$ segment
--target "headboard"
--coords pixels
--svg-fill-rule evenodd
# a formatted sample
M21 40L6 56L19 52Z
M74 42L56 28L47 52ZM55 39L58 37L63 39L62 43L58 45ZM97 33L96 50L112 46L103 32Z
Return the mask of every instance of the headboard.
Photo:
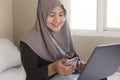
M12 0L0 0L0 38L3 37L7 38L11 40L13 40L13 30L12 17Z

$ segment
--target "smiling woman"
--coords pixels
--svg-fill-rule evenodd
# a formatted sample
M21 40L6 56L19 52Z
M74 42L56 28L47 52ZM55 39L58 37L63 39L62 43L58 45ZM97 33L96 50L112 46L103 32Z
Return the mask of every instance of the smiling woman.
M20 43L20 46L22 63L26 72L27 76L26 80L48 80L50 79L57 74L61 75L62 76L66 76L72 73L76 66L75 67L70 64L68 65L64 65L65 62L69 59L78 56L75 51L73 45L71 36L68 23L67 24L66 13L66 9L64 5L62 4L61 0L38 0L37 17L36 23L35 25L28 35L23 38ZM83 64L78 64L77 70L83 69L79 66Z
M63 7L61 6L57 6L52 10L53 11L48 14L48 15L46 24L49 29L56 32L57 31L59 31L64 24L65 20L65 12Z

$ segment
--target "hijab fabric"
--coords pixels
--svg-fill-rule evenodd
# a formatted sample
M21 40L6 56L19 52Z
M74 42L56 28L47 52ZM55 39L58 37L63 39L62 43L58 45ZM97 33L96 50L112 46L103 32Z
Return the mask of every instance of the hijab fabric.
M48 29L46 25L46 20L49 13L53 10L55 6L60 5L64 8L65 12L66 12L65 8L62 2L62 0L38 0L37 17L37 19L35 24L33 28L28 35L24 37L21 41L25 43L39 56L43 59L49 61L56 61L63 58L69 58L73 57L74 53L74 50L72 41L69 28L67 21L66 19L65 22L61 29L57 32L54 32Z

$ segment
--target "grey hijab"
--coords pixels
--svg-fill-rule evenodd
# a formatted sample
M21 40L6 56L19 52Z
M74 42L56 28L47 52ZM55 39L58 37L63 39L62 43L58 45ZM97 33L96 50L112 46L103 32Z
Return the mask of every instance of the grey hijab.
M25 43L39 56L43 59L49 61L56 61L63 58L69 58L73 57L74 54L74 50L71 37L69 27L67 23L67 22L66 20L63 26L60 31L56 32L51 31L47 28L46 23L47 16L52 10L55 6L59 5L63 6L62 2L58 0L38 0L37 18L35 25L29 34L22 39L21 41ZM65 8L64 9L65 11Z

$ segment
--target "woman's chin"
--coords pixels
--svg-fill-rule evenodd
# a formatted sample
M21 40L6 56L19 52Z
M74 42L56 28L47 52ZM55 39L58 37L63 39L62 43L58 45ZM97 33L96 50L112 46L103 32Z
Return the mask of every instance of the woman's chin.
M52 31L56 32L60 31L61 27L57 27L57 28L52 29Z

